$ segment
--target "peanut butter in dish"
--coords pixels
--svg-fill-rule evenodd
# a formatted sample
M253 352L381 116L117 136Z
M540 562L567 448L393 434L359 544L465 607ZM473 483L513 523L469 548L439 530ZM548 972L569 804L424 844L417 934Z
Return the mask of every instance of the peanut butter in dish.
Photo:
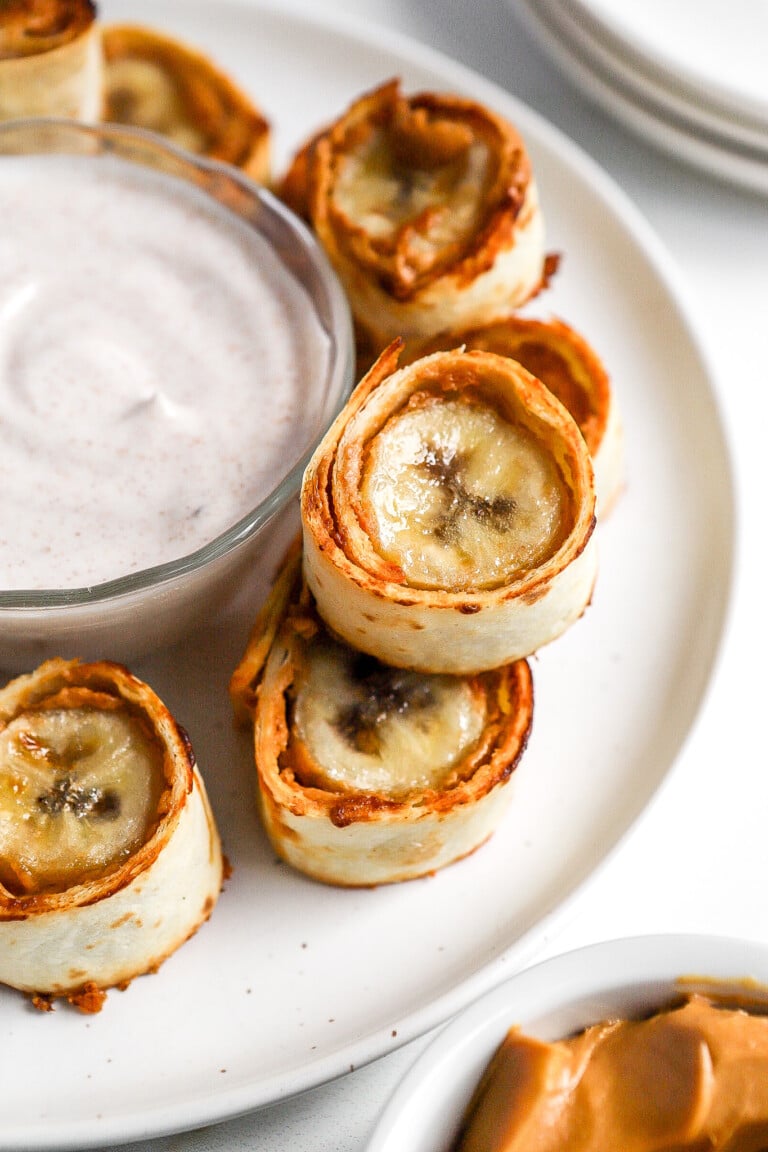
M768 1148L768 1018L721 1006L696 994L682 1005L641 1021L614 1020L598 1024L567 1040L548 1044L512 1029L494 1056L472 1100L455 1152L551 1152L675 1152L726 1149L730 1152L756 1152Z

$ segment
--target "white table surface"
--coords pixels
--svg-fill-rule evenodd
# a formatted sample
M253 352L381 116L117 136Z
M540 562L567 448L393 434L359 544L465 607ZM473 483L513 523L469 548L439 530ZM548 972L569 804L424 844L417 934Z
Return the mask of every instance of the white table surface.
M540 957L613 936L672 931L726 934L768 941L768 904L763 895L768 863L768 756L765 749L766 683L764 652L768 639L763 551L768 465L764 429L768 427L768 201L696 172L636 138L585 99L559 73L504 0L293 0L293 5L317 13L349 14L394 29L439 49L496 82L565 131L619 183L657 232L680 270L689 312L711 362L735 464L739 527L733 601L720 659L703 709L674 770L648 814L581 896L573 915L546 944ZM360 1152L390 1092L428 1042L426 1036L364 1068L292 1100L214 1127L125 1146L135 1152Z

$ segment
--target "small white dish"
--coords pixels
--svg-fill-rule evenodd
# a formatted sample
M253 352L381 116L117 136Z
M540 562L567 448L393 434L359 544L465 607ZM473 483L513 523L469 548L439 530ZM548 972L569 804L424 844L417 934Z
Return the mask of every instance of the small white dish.
M465 1110L486 1066L509 1029L518 1025L527 1033L548 1041L559 1039L613 1016L640 1016L663 1007L681 993L681 981L709 980L728 985L748 979L768 985L768 946L721 937L670 935L619 939L575 950L530 967L472 1004L443 1029L412 1066L385 1107L365 1152L450 1152Z

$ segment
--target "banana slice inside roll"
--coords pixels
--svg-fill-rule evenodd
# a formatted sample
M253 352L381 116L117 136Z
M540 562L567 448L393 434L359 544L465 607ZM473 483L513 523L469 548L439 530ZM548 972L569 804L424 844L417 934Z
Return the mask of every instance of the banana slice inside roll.
M530 161L522 138L511 124L476 102L449 95L426 93L405 97L394 80L357 100L333 125L317 133L297 154L282 183L283 198L310 221L347 291L361 343L376 355L395 337L425 337L447 328L478 323L522 304L547 280L543 220Z
M343 641L389 664L425 672L467 674L490 669L527 656L562 633L585 610L596 575L594 479L588 449L575 421L544 385L513 360L490 353L458 350L432 354L398 369L398 347L393 344L362 381L316 451L305 474L301 501L306 579L322 619Z
M0 693L0 982L43 997L65 996L82 1007L99 1007L104 990L154 969L210 916L222 883L222 859L218 833L187 738L152 691L117 664L54 660L11 682Z
M446 787L461 763L480 738L486 716L485 700L464 678L431 676L387 666L342 644L317 641L308 652L296 688L293 719L297 768L303 782L334 791L384 792L396 798L418 789Z
M301 579L301 557L294 549L279 578L271 612L262 613L242 661L232 678L231 690L237 716L253 718L259 811L276 853L311 877L334 885L363 886L400 881L431 873L473 851L493 833L510 799L509 778L524 752L532 720L533 696L529 665L523 660L493 672L467 677L422 674L389 666L338 641L325 628Z
M4 0L0 7L0 120L37 116L67 117L93 121L98 119L101 101L102 63L100 40L95 7L89 0Z
M612 509L622 488L624 476L622 424L616 398L606 369L598 355L583 336L559 319L544 320L515 314L475 328L444 333L407 351L409 361L433 352L463 347L469 350L487 351L513 358L541 380L565 406L578 424L591 455L595 477L595 487L600 515L604 516Z
M28 892L56 892L115 868L142 844L157 820L157 811L165 785L160 748L150 740L142 725L123 708L116 708L112 697L84 692L79 705L30 712L14 718L0 734L0 878L7 889L22 895Z
M270 174L270 126L254 103L216 64L199 51L157 31L139 26L114 24L103 26L102 37L105 65L105 86L103 119L157 132L189 151L240 167L254 180L265 184Z

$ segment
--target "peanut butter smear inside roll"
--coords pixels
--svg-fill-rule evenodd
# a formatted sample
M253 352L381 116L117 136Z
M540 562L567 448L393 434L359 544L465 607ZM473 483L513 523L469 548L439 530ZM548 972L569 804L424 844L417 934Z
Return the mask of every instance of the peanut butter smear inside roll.
M480 1084L455 1152L652 1152L676 1152L726 1149L730 1152L759 1152L768 1146L768 1018L720 1006L696 995L680 1007L640 1021L612 1020L594 1026L569 1040L548 1044L513 1030L499 1049Z
M70 706L53 706L21 712L0 733L0 882L15 896L61 891L108 873L121 864L146 842L158 823L163 792L166 787L162 749L139 719L112 697L82 689Z
M12 59L41 54L73 41L93 24L95 17L95 6L87 0L3 0L0 4L0 59Z
M457 590L497 587L537 567L557 550L571 526L569 500L555 460L527 428L504 418L495 408L478 400L419 393L389 419L369 447L362 489L379 553L400 567L411 586Z

